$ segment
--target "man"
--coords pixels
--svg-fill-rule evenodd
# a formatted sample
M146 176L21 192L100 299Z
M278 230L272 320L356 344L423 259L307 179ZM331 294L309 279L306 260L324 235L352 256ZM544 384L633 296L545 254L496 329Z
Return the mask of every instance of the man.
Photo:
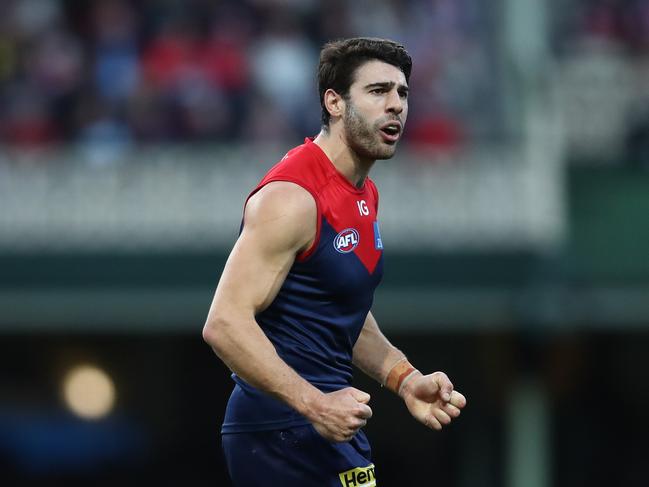
M290 151L263 179L246 202L241 233L223 271L203 332L204 339L233 372L235 386L227 407L223 429L223 446L229 471L235 486L308 486L375 485L376 477L367 440L361 429L372 415L367 393L351 387L352 363L401 397L414 418L437 431L459 415L466 402L442 371L424 376L384 337L370 311L374 290L382 276L382 244L377 219L378 193L368 174L375 160L392 158L406 121L411 60L403 46L388 40L356 38L326 44L321 52L318 75L323 128L317 137Z

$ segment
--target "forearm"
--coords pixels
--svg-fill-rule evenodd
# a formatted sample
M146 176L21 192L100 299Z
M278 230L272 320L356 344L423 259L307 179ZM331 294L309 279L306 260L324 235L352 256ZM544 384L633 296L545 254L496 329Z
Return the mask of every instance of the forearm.
M376 321L371 312L369 312L360 335L353 349L353 363L366 374L382 384L384 384L386 378L394 365L405 357L404 353L390 343L380 330Z
M272 344L255 321L251 318L217 318L209 317L203 331L203 337L217 355L231 370L248 383L282 401L307 417L313 405L322 393L298 374L280 358Z
M424 375L409 362L403 353L391 344L381 332L372 314L368 313L364 326L354 347L353 362L363 371L400 396L413 416L428 427L438 430L451 422L452 418L458 417L462 408L467 404L463 395L453 389L453 385L443 372Z

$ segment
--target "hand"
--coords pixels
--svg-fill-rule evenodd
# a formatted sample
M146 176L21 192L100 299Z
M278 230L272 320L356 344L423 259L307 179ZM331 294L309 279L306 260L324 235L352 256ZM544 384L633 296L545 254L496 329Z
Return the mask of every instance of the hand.
M430 428L440 431L444 425L449 425L453 418L457 418L466 404L466 398L460 393L453 390L453 385L444 372L437 372L427 375L418 375L410 379L404 384L400 394L413 417Z
M370 399L370 395L351 386L341 390L321 395L318 401L313 404L312 413L309 418L317 432L326 439L333 442L341 442L350 441L359 429L366 425L367 421L372 415L372 409L367 405Z

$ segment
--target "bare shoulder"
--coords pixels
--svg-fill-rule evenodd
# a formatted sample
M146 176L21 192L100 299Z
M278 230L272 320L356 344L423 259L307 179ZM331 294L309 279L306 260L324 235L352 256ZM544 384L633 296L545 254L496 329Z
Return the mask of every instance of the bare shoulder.
M244 232L254 232L263 231L265 239L273 240L278 239L282 246L287 244L298 249L307 245L314 238L316 230L317 208L315 200L309 191L294 183L281 181L275 181L264 186L248 200L244 213Z
M315 216L317 209L315 201L313 197L307 190L295 183L283 181L275 181L265 185L256 193L250 198L246 206L245 215L246 220L251 217L268 214L275 217L285 214L292 217L300 217L301 214L307 217Z

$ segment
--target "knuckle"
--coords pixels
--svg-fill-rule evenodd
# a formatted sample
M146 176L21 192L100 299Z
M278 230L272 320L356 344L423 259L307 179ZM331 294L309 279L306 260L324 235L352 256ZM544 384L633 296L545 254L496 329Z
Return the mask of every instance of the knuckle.
M448 377L444 372L440 371L438 371L433 374L437 379L450 383L450 381Z

